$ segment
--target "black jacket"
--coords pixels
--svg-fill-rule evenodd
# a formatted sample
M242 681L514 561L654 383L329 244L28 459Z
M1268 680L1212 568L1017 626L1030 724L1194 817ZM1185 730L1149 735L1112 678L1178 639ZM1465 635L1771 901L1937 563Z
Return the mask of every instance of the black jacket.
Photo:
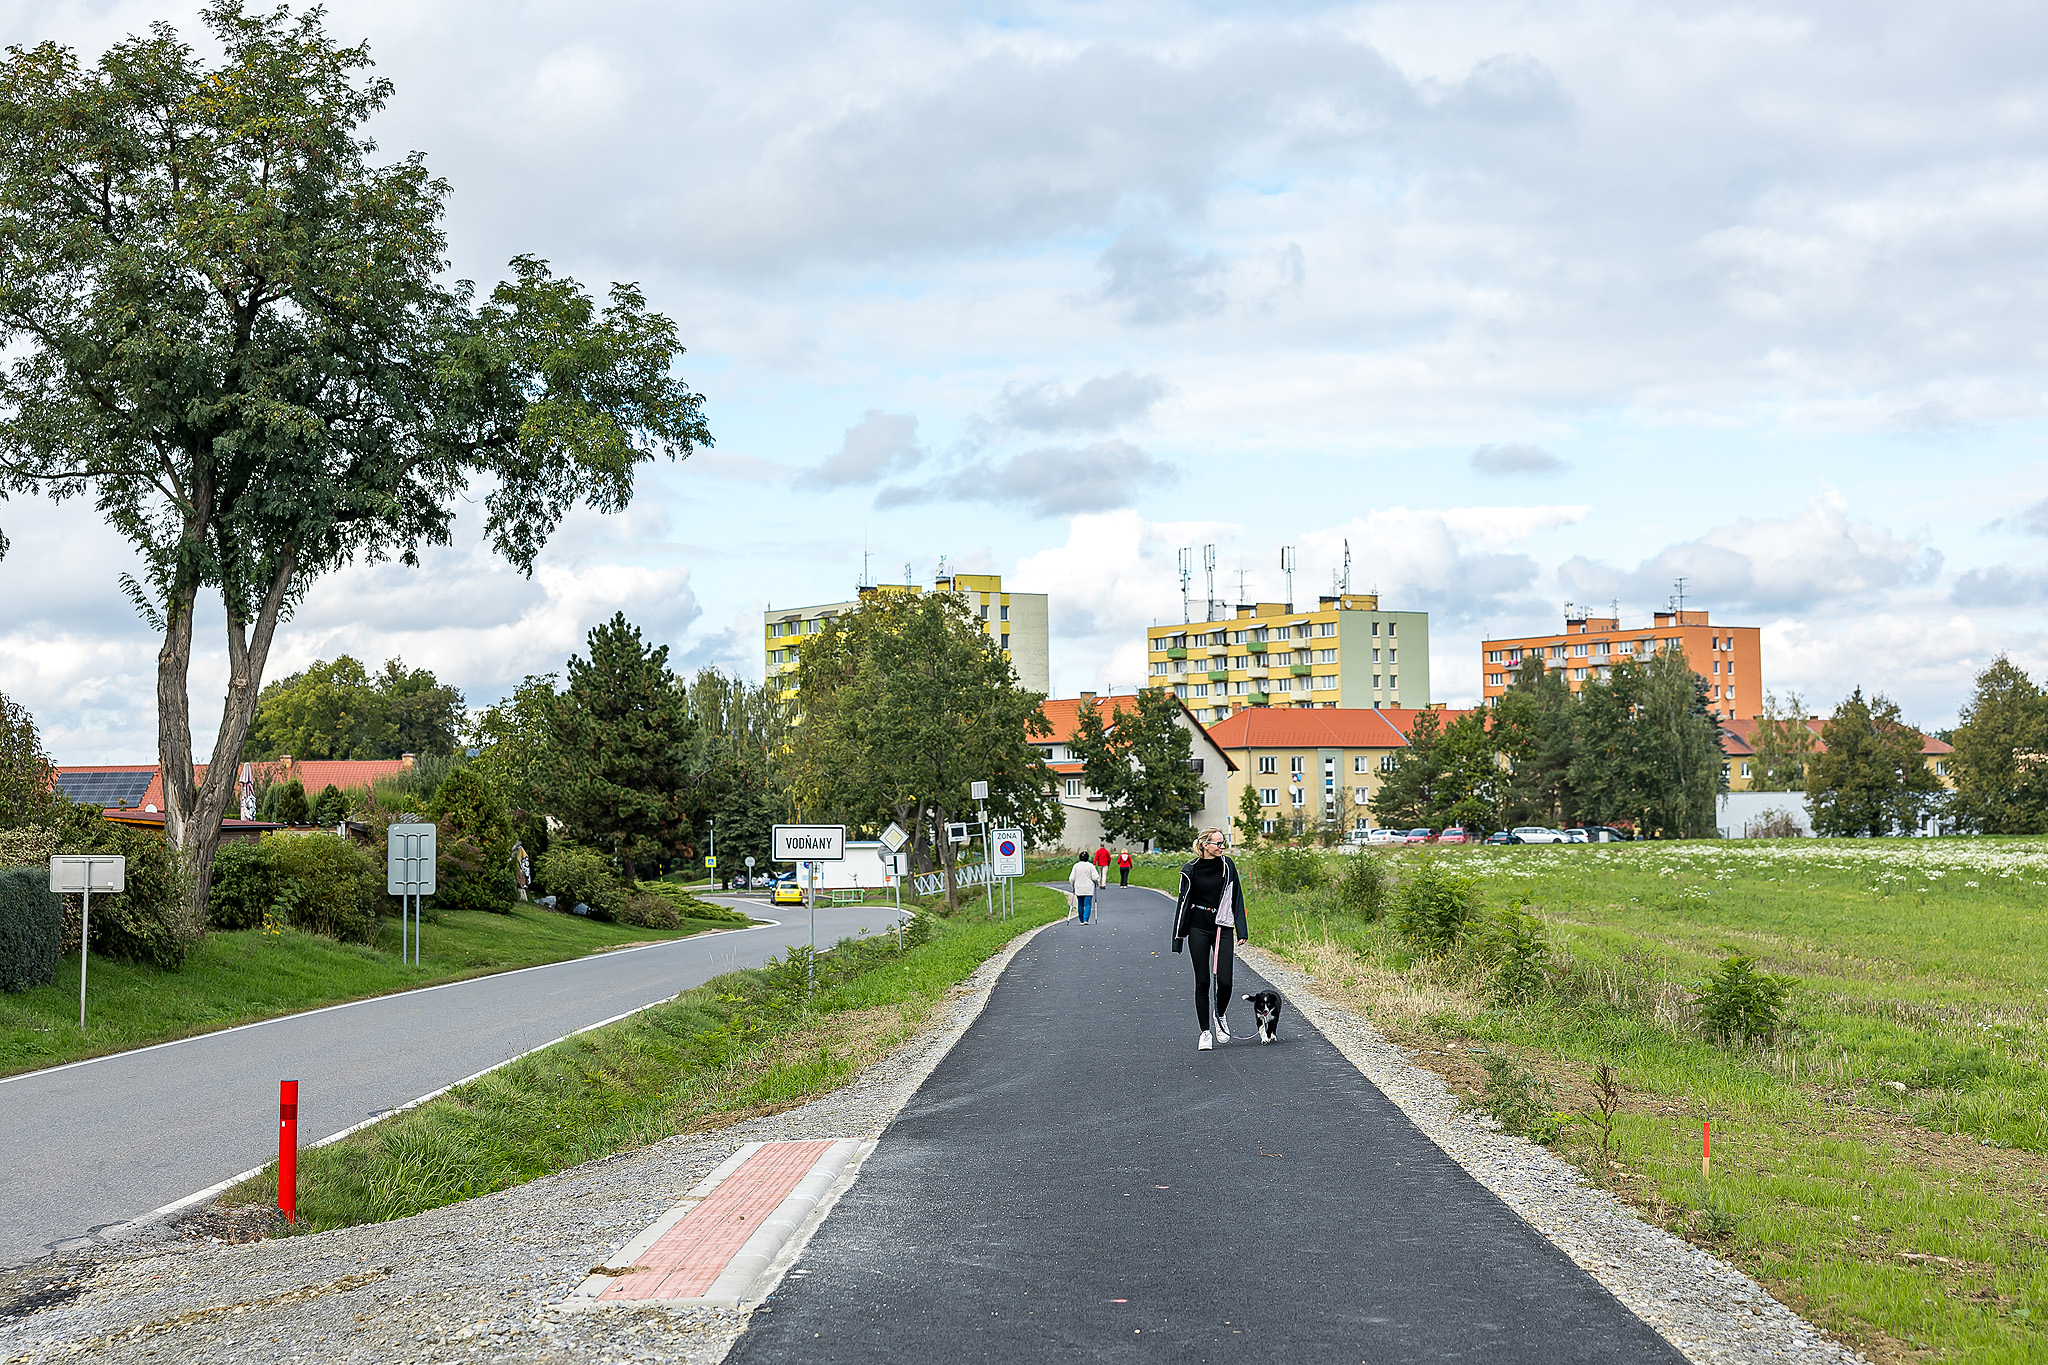
M1191 860L1180 869L1180 881L1172 943L1172 951L1180 953L1188 933L1189 919L1191 912L1192 870L1196 860ZM1237 941L1242 942L1248 938L1247 918L1240 877L1232 859L1226 855L1223 859L1225 866L1225 893L1230 899Z

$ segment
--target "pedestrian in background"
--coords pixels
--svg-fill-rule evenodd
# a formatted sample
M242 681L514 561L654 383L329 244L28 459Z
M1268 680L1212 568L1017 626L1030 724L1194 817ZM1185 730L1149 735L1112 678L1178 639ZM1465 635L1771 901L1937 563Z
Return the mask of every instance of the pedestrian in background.
M1099 845L1095 853L1093 861L1098 873L1098 883L1106 885L1108 868L1111 860L1109 852L1105 846Z
M1129 883L1129 877L1132 864L1132 857L1128 849L1118 852L1117 863L1120 879L1120 886L1127 887Z
M1101 876L1095 864L1085 854L1081 854L1070 872L1070 887L1075 898L1079 920L1084 924L1091 922L1095 895L1102 882Z
M1225 852L1226 843L1221 830L1212 828L1201 831L1196 844L1197 857L1182 866L1171 950L1178 954L1187 942L1194 968L1196 1009L1200 1030L1197 1050L1212 1050L1214 1041L1228 1042L1230 1036L1224 1016L1231 998L1235 943L1249 939L1244 900L1237 868Z

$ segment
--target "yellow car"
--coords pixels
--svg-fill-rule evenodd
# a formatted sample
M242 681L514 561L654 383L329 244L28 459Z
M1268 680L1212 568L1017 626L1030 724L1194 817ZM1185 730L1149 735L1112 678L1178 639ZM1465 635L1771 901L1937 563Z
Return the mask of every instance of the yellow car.
M778 881L774 886L771 897L771 905L802 905L804 901L803 887L794 879Z

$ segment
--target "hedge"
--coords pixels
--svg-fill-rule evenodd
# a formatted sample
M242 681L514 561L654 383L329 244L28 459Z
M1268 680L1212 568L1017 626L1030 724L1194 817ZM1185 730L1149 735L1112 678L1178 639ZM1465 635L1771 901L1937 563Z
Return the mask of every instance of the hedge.
M272 833L255 842L224 843L217 852L209 898L209 918L215 929L259 929L268 915L272 923L347 941L374 943L378 935L379 916L386 903L382 870L367 851L333 835Z
M13 992L53 983L61 959L64 926L62 898L49 890L49 873L46 867L0 867L0 990Z

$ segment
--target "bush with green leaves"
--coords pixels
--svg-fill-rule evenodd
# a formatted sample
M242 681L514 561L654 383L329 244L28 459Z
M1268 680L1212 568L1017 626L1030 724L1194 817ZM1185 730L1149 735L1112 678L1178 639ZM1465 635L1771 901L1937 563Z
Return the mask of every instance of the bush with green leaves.
M674 882L662 881L640 881L635 888L638 892L664 899L674 907L680 919L740 925L750 922L748 917L740 912L696 897L686 888Z
M62 956L63 908L61 897L50 891L48 867L0 867L0 991L15 992L53 983Z
M1429 956L1441 956L1456 948L1480 918L1479 891L1476 879L1453 871L1440 857L1424 856L1413 865L1396 893L1396 931Z
M216 851L208 897L207 914L210 929L236 931L263 927L265 916L275 905L278 864L273 845L266 840L224 840Z
M1557 1112L1554 1089L1509 1053L1487 1053L1480 1057L1488 1078L1477 1108L1495 1119L1503 1131L1545 1144L1557 1141L1567 1119Z
M1251 883L1262 893L1283 894L1314 890L1325 884L1326 874L1323 859L1308 848L1276 847L1259 850L1250 860Z
M556 898L556 909L569 913L577 903L585 904L596 918L616 920L625 904L626 891L609 857L585 846L557 839L541 857L535 869L536 879L542 891Z
M1773 1038L1783 1023L1784 1009L1797 978L1758 972L1752 958L1738 951L1730 954L1711 978L1690 988L1702 1029L1722 1045L1744 1045Z
M1336 900L1338 909L1345 914L1367 922L1377 922L1384 914L1389 900L1390 884L1385 861L1379 854L1360 850L1347 859L1336 885Z
M347 817L351 809L350 797L333 783L325 785L314 802L311 814L311 823L323 826L335 826Z
M1489 919L1486 926L1486 956L1493 963L1487 989L1497 1004L1524 1005L1547 986L1552 952L1544 920L1529 911L1525 900L1517 904L1500 908Z
M183 857L171 849L159 828L127 825L105 819L99 806L66 804L59 817L56 851L68 854L114 854L126 858L124 893L94 895L91 905L91 949L94 954L175 971L182 967L191 947L204 933L204 925L195 918L189 895L191 870ZM82 907L81 897L66 896L66 951L77 943Z
M264 836L277 865L272 918L297 929L347 942L374 943L379 935L381 911L397 902L385 895L385 871L366 850L341 837L327 834L296 835L276 833Z
M437 903L444 909L510 913L518 895L512 864L513 831L506 804L491 782L471 765L455 767L441 781L432 804L442 853L437 868Z
M311 823L312 812L303 783L296 777L276 789L273 817L277 822L290 826L302 826Z

